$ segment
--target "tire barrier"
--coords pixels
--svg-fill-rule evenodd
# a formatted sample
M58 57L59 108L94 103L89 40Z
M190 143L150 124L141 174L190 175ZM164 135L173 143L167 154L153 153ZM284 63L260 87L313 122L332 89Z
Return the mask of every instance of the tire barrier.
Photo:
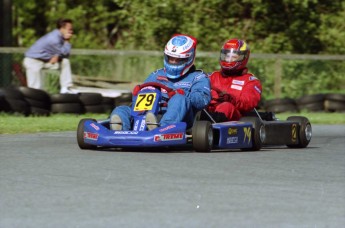
M103 113L105 112L103 104L103 96L99 93L79 93L79 98L82 104L83 104L84 110L87 113Z
M14 87L9 87L5 88L1 88L0 91L0 95L1 93L3 97L2 100L0 110L10 113L19 114L21 114L25 116L29 116L31 114L30 105L25 99L24 95L22 93L18 88Z
M24 98L30 105L30 110L32 115L43 116L49 116L50 114L51 108L51 104L50 95L46 92L42 90L21 86L20 88L19 86L19 91L21 91L24 96Z
M52 113L71 113L75 114L94 113L102 113L109 114L116 107L122 105L130 105L132 101L132 97L131 93L124 93L120 96L115 98L109 97L104 97L99 93L60 94L49 95L46 91L21 86L19 87L12 87L0 88L0 112L4 112L23 115L26 116L31 115L48 116ZM257 108L259 110L276 113L309 111L310 112L345 112L345 94L335 93L323 94L318 94L306 95L296 99L288 98L283 98L266 100L262 99Z
M83 105L80 99L78 94L54 94L50 96L51 98L51 112L54 113L66 113L77 114L81 114L85 113Z

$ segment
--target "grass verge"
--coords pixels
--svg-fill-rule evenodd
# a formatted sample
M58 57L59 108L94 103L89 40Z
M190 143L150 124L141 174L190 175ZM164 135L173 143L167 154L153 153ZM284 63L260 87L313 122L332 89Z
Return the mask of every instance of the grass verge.
M20 115L16 115L4 113L0 113L0 134L7 134L30 133L45 132L68 131L76 131L80 119L85 118L93 118L98 120L107 118L109 114L85 114L81 115L67 114L53 114L48 117L36 117L34 116L24 117ZM345 124L345 113L326 113L322 112L318 113L304 113L282 113L276 114L276 117L281 120L286 120L290 116L298 115L307 117L310 121L312 125L315 124Z

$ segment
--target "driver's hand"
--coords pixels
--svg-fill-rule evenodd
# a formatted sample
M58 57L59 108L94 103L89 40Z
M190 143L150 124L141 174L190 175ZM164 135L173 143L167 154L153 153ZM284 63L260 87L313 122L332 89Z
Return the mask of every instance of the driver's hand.
M168 97L170 98L176 94L178 94L185 95L185 91L182 89L178 89L174 90L168 93Z
M141 89L140 85L136 85L133 90L132 94L135 96L137 96L137 95Z
M59 56L55 55L57 56L53 56L49 61L49 63L54 64L58 62L59 60Z

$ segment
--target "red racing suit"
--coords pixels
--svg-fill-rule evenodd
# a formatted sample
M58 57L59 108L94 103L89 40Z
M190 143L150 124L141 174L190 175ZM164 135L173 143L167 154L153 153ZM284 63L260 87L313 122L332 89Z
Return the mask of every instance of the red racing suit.
M251 111L257 106L261 98L261 94L262 90L261 82L253 74L249 73L247 69L244 69L240 75L228 76L223 76L221 71L215 71L209 76L211 84L211 91L212 99L210 104L207 109L211 113L224 113L228 121L229 120L239 120L243 114L243 113Z

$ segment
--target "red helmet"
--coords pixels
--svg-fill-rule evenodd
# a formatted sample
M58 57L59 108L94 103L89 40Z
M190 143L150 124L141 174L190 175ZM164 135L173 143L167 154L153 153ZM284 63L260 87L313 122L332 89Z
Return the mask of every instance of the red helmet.
M227 41L226 41L222 47L219 62L223 73L224 73L228 75L239 71L244 69L249 59L250 54L250 50L248 45L247 44L247 43L242 40L236 39L231 39Z

